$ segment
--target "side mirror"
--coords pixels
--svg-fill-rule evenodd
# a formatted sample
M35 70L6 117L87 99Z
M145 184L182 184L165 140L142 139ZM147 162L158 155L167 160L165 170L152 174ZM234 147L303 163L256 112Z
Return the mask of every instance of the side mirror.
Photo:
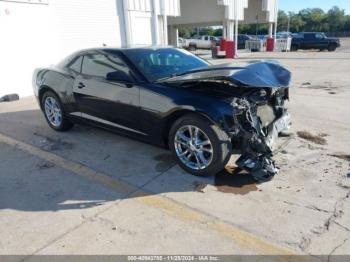
M132 78L129 75L122 71L113 71L115 72L111 72L106 75L106 79L109 81L114 81L118 82L129 83L129 84L133 82Z

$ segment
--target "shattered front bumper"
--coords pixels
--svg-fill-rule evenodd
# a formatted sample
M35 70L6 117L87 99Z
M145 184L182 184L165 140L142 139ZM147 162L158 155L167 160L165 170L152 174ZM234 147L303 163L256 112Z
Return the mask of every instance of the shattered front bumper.
M270 128L269 133L265 139L267 146L270 147L270 148L273 153L276 149L276 146L279 135L279 134L283 132L287 132L290 128L292 124L292 118L290 113L286 112L283 116L274 121Z
M259 117L255 115L251 114L252 120L247 128L241 128L241 133L244 134L243 138L244 142L241 150L243 155L236 161L236 165L240 168L247 171L258 181L267 181L273 178L278 173L279 169L275 165L274 159L272 159L275 149L276 151L278 138L280 133L288 131L292 124L292 117L286 110L283 115L270 123L267 129L268 130L267 135L263 130L260 124ZM244 113L249 112L249 110Z

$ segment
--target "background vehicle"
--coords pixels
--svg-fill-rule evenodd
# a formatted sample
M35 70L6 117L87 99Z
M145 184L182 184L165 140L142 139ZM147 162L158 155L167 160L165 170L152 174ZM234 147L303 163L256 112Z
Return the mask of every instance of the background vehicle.
M178 40L178 46L176 47L180 48L183 48L184 44L184 39L179 37Z
M292 33L288 32L277 32L276 37L278 39L286 39L290 37L292 37Z
M233 148L243 154L237 162L237 166L248 170L260 179L269 179L278 172L271 158L274 145L279 133L290 126L290 117L283 104L288 98L290 73L278 64L261 62L238 68L231 65L221 66L210 66L207 62L184 50L168 48L104 49L82 50L67 58L59 64L51 68L38 69L34 72L33 83L35 95L50 127L58 131L65 131L71 129L74 123L86 123L124 134L156 145L169 147L182 168L194 175L213 175L221 171L229 161Z
M303 33L299 33L293 37L291 47L292 51L296 51L300 49L306 50L311 49L318 49L322 51L327 49L329 51L335 51L339 46L340 48L340 40L337 38L331 38L327 37L324 33L314 32L301 32Z
M240 34L238 36L238 49L245 49L246 43L247 40L251 40L254 38L248 35Z
M210 49L212 45L213 41L214 42L217 44L219 43L219 39L218 38L213 36L209 36L205 35L206 36L199 36L198 38L188 39L184 39L183 47L187 49L192 51L198 49Z

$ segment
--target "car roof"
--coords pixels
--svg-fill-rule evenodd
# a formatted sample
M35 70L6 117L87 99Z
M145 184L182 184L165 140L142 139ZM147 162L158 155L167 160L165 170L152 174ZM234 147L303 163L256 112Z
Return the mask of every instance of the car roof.
M105 51L106 52L120 51L121 52L129 50L151 50L168 49L172 49L176 47L170 46L141 46L143 47L137 46L139 47L124 47L126 48L118 47L105 47L91 48L83 49L79 51L76 52L79 53L89 53Z
M129 50L150 50L171 49L176 49L172 46L145 46L141 47L140 46L136 47L129 47L125 48L115 47L103 47L89 48L78 50L66 57L60 62L56 65L59 67L63 67L66 66L72 61L78 57L90 54L103 53L108 53L119 52L124 53L124 51Z
M83 55L99 53L121 53L125 54L127 50L149 50L174 49L178 49L172 46L141 46L143 47L137 46L139 47L127 47L123 48L117 47L104 47L90 48L79 50L73 53L70 57L75 57Z

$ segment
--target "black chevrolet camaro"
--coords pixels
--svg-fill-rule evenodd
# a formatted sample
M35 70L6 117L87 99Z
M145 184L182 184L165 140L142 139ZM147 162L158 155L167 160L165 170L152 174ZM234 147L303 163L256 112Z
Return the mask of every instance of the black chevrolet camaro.
M186 51L173 48L140 48L120 49L104 48L83 50L75 53L53 67L35 70L33 80L34 91L49 126L57 131L66 131L73 127L74 123L86 123L130 136L171 150L182 168L194 175L213 175L223 170L233 153L242 155L236 163L239 168L247 170L259 180L267 180L274 176L278 171L272 158L275 144L279 134L291 126L291 118L285 107L285 103L289 98L290 72L275 62L260 62L238 67L231 64L216 66L212 66L205 61Z

